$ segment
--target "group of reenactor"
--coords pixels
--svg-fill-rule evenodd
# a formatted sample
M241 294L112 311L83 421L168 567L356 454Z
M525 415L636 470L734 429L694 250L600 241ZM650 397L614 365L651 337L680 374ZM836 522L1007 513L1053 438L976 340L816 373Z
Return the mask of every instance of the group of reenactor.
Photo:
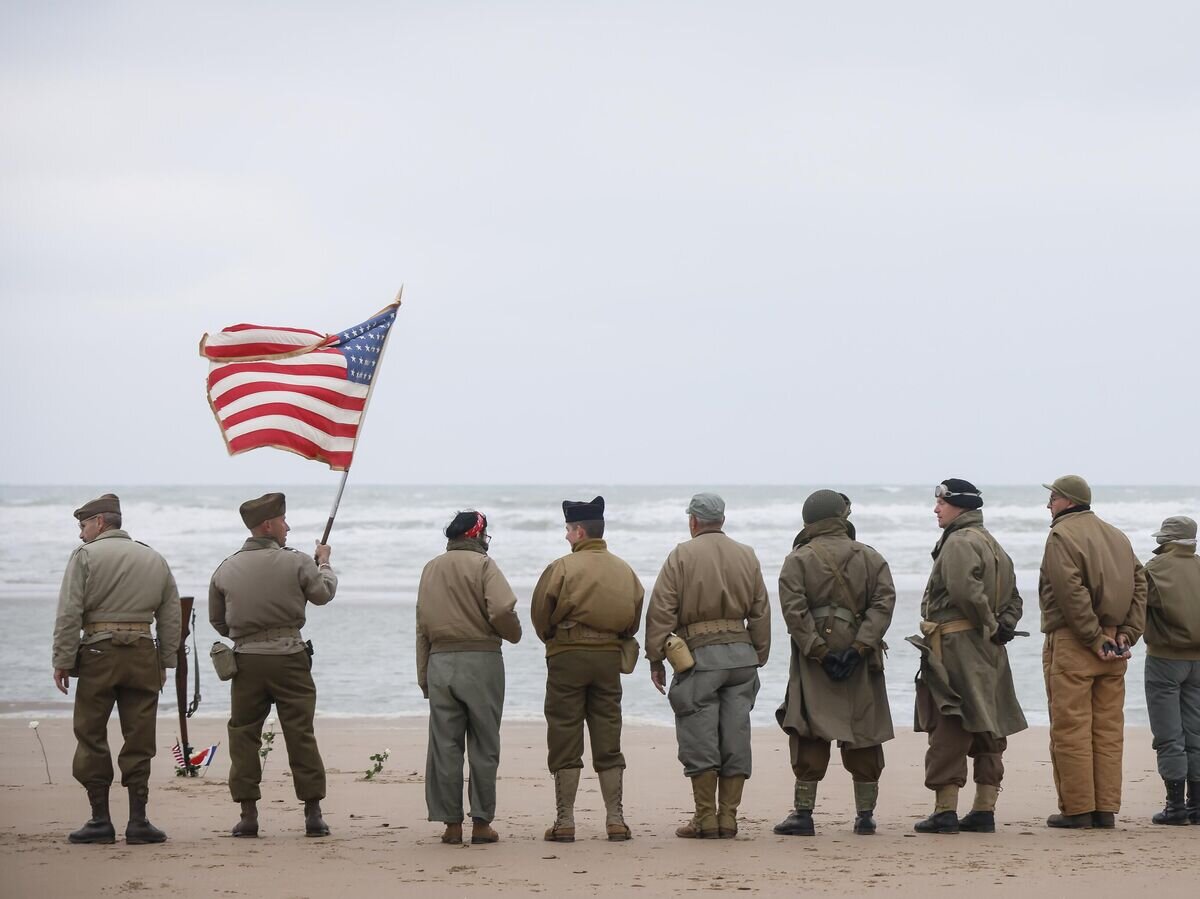
M1145 635L1147 706L1167 802L1156 824L1200 824L1200 572L1194 520L1178 516L1163 521L1154 558L1143 568L1125 535L1091 511L1091 488L1077 475L1048 483L1051 524L1039 577L1043 664L1050 717L1050 747L1059 811L1046 820L1051 828L1112 828L1120 808L1125 674L1131 647ZM803 525L779 574L779 600L791 650L788 687L775 717L788 738L795 786L793 807L775 834L814 835L813 811L834 741L853 780L856 834L874 834L884 743L894 736L883 670L896 595L888 564L878 551L857 540L849 496L818 489L802 505ZM1006 646L1017 635L1023 608L1011 558L984 525L982 492L966 480L951 478L936 485L934 513L941 531L922 603L919 633L906 639L921 651L913 727L928 734L924 783L934 794L933 811L914 827L918 833L993 832L1007 738L1027 726L1013 687ZM771 612L762 570L754 551L724 534L725 504L717 494L701 493L686 508L689 539L670 552L659 573L646 610L645 647L653 687L666 693L675 717L679 759L692 787L695 814L675 832L681 838L732 838L751 761L750 717L771 645ZM180 630L176 587L165 560L122 530L119 499L109 493L75 511L83 542L67 563L54 640L54 680L63 693L76 675L74 776L87 790L93 813L71 842L112 842L116 837L107 806L113 772L105 732L114 702L120 711L125 744L118 761L131 798L127 842L161 842L166 836L145 818L158 689L175 660ZM272 704L276 704L308 836L328 835L321 811L326 779L312 728L316 693L311 674L311 645L302 640L306 604L332 600L337 584L325 544L312 557L286 549L285 497L270 493L240 507L251 538L215 571L209 588L210 621L233 645L229 786L242 811L233 836L257 836L261 732ZM533 592L529 617L546 650L547 766L554 779L556 813L545 840L572 843L586 727L606 812L607 839L630 840L623 809L622 678L637 664L644 589L631 567L608 550L604 537L604 499L562 503L569 552L546 567ZM417 680L430 708L425 786L429 820L444 823L443 843L464 841L463 762L469 761L471 843L493 843L504 689L503 642L522 638L515 593L490 555L487 516L459 511L444 530L448 547L422 570L416 607ZM973 759L974 800L960 819L958 795L965 783Z

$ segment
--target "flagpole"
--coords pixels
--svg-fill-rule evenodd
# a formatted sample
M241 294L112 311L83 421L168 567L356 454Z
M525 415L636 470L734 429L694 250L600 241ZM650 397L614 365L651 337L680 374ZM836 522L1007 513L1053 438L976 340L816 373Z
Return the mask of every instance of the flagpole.
M380 373L383 359L393 328L389 327L380 350L379 359L376 365L376 371L371 380L365 400L362 414L359 420L355 446L361 437L373 390ZM350 470L349 465L344 471L320 543L327 544L342 497ZM394 301L395 306L400 307L404 287L402 284Z

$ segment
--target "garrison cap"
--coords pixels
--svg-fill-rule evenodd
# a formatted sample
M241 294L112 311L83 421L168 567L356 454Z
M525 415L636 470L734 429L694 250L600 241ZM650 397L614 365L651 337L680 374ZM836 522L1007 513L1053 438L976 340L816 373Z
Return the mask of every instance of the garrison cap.
M286 510L285 497L284 493L268 493L258 498L245 501L239 508L239 512L246 527L252 529L266 521L284 515Z
M702 521L719 521L723 519L725 514L725 502L718 494L707 492L703 492L692 496L685 513Z
M591 502L580 502L564 500L562 506L566 524L584 521L603 520L605 503L602 496L596 496Z
M120 501L115 494L107 493L84 504L73 512L74 517L80 521L105 513L121 514Z
M1151 536L1166 543L1173 540L1193 540L1197 538L1197 521L1184 516L1173 516L1167 518L1163 521L1160 529Z
M1079 504L1090 505L1092 498L1091 488L1083 477L1076 475L1066 475L1058 478L1051 484L1042 484L1046 489L1059 494Z
M840 493L832 490L824 489L813 492L805 501L802 508L802 515L805 526L825 519L843 517L847 507L847 499Z

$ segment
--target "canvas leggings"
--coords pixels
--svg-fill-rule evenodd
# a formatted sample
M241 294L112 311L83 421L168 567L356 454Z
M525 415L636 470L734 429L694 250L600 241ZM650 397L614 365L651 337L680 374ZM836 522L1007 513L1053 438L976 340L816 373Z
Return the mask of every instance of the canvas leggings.
M1148 714L1159 773L1164 781L1200 781L1200 661L1176 660L1147 655L1145 662L1145 689Z
M1076 815L1095 811L1118 812L1121 804L1125 682L1127 660L1102 660L1066 627L1047 634L1043 650L1043 665L1050 721L1050 752L1060 812L1066 815Z
M463 822L463 773L464 749L469 763L469 791L470 817L490 823L495 817L497 771L500 759L500 729L505 690L505 672L502 654L498 651L433 652L429 657L428 686L430 715L425 787L428 820L449 823Z
M107 736L108 723L115 703L117 708L124 742L118 758L122 784L144 799L148 794L148 782L156 746L156 719L159 691L162 685L162 672L154 640L123 632L112 639L83 645L79 652L73 719L77 745L72 767L73 777L86 788L109 788L115 778Z

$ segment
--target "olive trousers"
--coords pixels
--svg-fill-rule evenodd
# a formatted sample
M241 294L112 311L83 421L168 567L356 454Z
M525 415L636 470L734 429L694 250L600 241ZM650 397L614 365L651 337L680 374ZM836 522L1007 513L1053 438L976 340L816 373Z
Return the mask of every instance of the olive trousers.
M162 671L154 641L131 633L82 646L79 653L73 719L77 746L72 765L73 777L86 788L109 788L113 782L114 772L107 736L108 723L115 703L118 711L124 742L118 758L122 784L144 799L148 794L148 781L156 748L156 719L159 691L162 685Z
M1082 644L1067 627L1046 634L1043 652L1043 665L1050 721L1050 752L1059 808L1064 815L1076 815L1096 811L1119 812L1121 803L1126 660L1102 660L1088 647Z
M831 751L831 742L816 738L803 737L789 734L789 745L792 768L797 781L813 782L822 780L827 772ZM878 781L884 766L884 756L882 744L868 747L853 748L841 747L840 752L843 766L851 775L854 782L874 783Z
M495 817L497 772L500 759L500 729L505 689L505 670L500 651L436 652L430 655L428 667L429 719L425 791L428 820L449 823L463 822L463 762L466 749L470 769L469 788L470 817L490 823Z
M276 708L287 751L296 797L302 801L324 799L326 790L326 775L315 737L313 723L316 701L316 689L311 674L311 657L304 651L284 655L237 654L238 671L231 683L231 716L228 723L230 764L229 787L234 802L261 799L260 785L262 772L260 752L263 725L273 703Z
M925 758L925 786L932 791L944 786L965 786L968 772L967 759L974 759L974 783L1000 787L1004 776L1003 753L1007 747L1007 738L994 738L991 734L966 731L961 720L958 716L946 716L938 712L927 687L922 683L917 684L917 702L919 706L924 703L923 721L928 729L928 746Z
M547 681L544 709L547 722L548 766L550 772L583 767L583 730L586 723L590 741L593 767L597 772L626 766L620 746L622 719L621 713L620 650L569 650L547 657Z

